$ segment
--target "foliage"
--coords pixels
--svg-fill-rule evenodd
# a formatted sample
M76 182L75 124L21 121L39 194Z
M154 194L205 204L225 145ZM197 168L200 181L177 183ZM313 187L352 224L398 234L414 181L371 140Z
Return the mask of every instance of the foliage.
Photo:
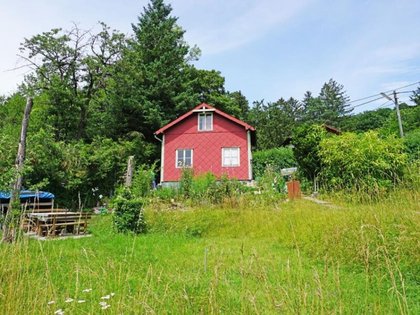
M53 127L56 140L69 140L90 139L94 136L88 133L92 131L103 130L100 126L108 123L106 113L99 116L99 112L106 112L103 93L110 85L110 76L114 65L121 57L122 50L125 44L125 36L117 31L111 31L106 24L100 23L101 30L96 33L79 29L76 24L70 31L64 31L60 28L55 28L51 30L24 40L20 47L21 57L26 61L28 66L33 72L26 77L25 83L20 88L25 93L41 93L46 96L47 108L46 120Z
M293 142L294 147L293 152L300 172L308 179L312 182L317 177L321 170L320 142L328 136L323 126L315 125L310 126L308 125L304 125L294 131Z
M420 128L406 134L404 138L405 151L408 155L409 161L413 161L420 160Z
M259 102L255 102L253 107L249 113L249 120L251 124L255 126L258 131L257 134L257 140L258 148L263 150L276 147L282 146L286 140L292 136L292 131L298 124L301 114L301 104L295 99L291 98L288 100L280 99L276 102L265 104L263 101Z
M418 106L420 106L420 85L415 91L412 92L414 93L410 96L410 100L416 104Z
M135 233L133 234L145 233L147 228L146 222L144 216L144 209L143 211L144 202L142 199L133 197L133 194L127 189L123 188L117 193L116 197L112 200L113 214L113 223L115 228L117 232L122 233Z
M418 105L416 106L405 106L407 107L402 106L400 111L404 133L408 133L420 129L420 106ZM381 130L380 129L381 134L388 135L399 135L399 128L398 124L397 115L394 110L388 117L388 118Z
M144 197L149 196L151 192L153 187L152 186L155 180L155 174L156 164L151 165L153 166L142 165L138 167L133 176L132 185L130 189L133 195L137 197Z
M402 178L403 171L407 161L407 157L403 150L403 144L402 140L391 136L384 139L380 138L377 132L372 131L362 134L346 133L338 137L332 137L321 141L319 155L321 159L322 163L321 177L324 187L331 190L335 189L354 190L371 194L378 193L382 190L394 187Z
M274 193L285 192L284 187L285 189L285 180L281 174L280 173L280 172L275 171L274 166L270 164L268 164L264 169L263 173L262 174L257 180L258 187L262 189L264 191L262 192Z
M263 175L266 169L270 166L275 173L280 174L281 169L286 168L292 167L296 166L296 162L294 156L292 148L288 147L280 147L266 150L262 150L253 152L252 157L252 166L254 177L257 179Z
M335 80L331 79L325 83L321 89L319 96L314 98L310 92L306 92L303 102L304 108L304 115L303 120L308 123L315 123L320 124L325 123L337 127L339 123L340 118L350 113L352 109L350 107L348 103L349 102L349 98L344 90L344 85L337 83Z
M388 122L388 118L391 114L395 117L395 114L392 109L386 108L380 108L375 110L367 111L353 115L350 115L342 118L340 122L340 126L343 131L360 132L365 132L371 130L377 130L381 128Z
M325 124L339 127L342 122L352 110L349 105L349 98L344 90L344 86L338 83L335 80L331 79L324 84L318 96L314 96L311 91L306 92L302 101L292 98L286 100L281 98L276 102L265 104L264 101L254 102L254 106L250 110L248 114L248 120L258 130L257 135L257 145L258 149L268 149L278 147L289 141L294 135L293 130L297 129L305 125L315 125Z
M216 184L217 178L215 175L210 172L208 172L203 174L199 175L193 177L191 187L191 197L196 200L204 199L208 197L211 192Z
M192 186L194 174L194 172L192 168L183 168L181 172L181 176L179 189L181 194L186 198L187 198L191 197L192 191Z

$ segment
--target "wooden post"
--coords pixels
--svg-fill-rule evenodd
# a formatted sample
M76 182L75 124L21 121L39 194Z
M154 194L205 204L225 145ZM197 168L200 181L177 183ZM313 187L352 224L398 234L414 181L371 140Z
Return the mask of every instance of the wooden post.
M23 118L22 123L21 132L17 155L15 163L16 174L16 178L13 186L13 190L11 195L9 204L5 219L3 230L2 242L13 242L17 239L20 220L21 214L19 213L20 209L20 192L22 187L23 175L23 171L26 149L26 142L27 130L29 122L29 119L33 104L33 99L29 96L27 100Z
M125 181L125 186L127 187L131 187L133 175L134 169L134 156L129 156L127 165L127 169Z

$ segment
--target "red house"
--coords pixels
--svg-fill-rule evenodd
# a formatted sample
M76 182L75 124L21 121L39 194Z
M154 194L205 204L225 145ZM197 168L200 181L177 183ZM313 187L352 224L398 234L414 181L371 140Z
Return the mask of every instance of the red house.
M252 126L221 111L207 104L203 103L156 131L155 136L162 142L161 157L161 172L160 181L162 185L170 185L179 182L183 168L192 168L196 175L209 172L219 177L225 173L229 178L234 178L241 181L252 181L251 150L251 133L256 130Z

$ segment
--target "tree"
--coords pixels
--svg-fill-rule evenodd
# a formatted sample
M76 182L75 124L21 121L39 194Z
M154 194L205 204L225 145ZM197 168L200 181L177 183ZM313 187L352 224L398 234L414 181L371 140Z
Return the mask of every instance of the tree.
M302 105L298 100L291 98L287 101L281 98L276 102L265 104L263 101L259 102L255 102L253 107L249 112L249 122L254 125L258 131L257 136L257 145L259 149L268 149L281 146L286 140L292 136L293 129L300 124L302 112Z
M298 164L299 171L308 179L312 181L320 174L321 170L320 145L321 141L327 137L327 133L324 127L317 125L303 125L295 130L293 137L294 152L295 158Z
M147 140L152 141L154 131L180 114L184 108L178 106L188 71L189 62L197 56L197 49L191 49L184 40L184 31L177 23L177 18L171 15L172 8L162 0L152 0L138 18L137 24L133 24L134 37L129 40L127 49L125 50L122 62L118 66L118 71L116 75L116 87L113 94L114 114L119 133L123 134L134 130L143 133Z
M338 127L341 118L349 114L352 110L348 104L349 98L344 90L344 86L331 79L324 84L318 97L313 97L311 92L306 92L303 100L304 108L304 120L308 123L322 124L324 123Z
M95 34L79 29L75 24L69 32L58 28L34 36L25 40L20 47L21 57L26 61L26 65L34 72L26 77L25 83L21 87L21 91L30 90L40 93L44 93L48 98L48 121L54 128L57 140L86 139L88 127L89 115L96 115L101 109L103 91L107 86L112 73L111 68L120 58L125 39L123 34L111 30L104 23L100 23L101 31ZM93 123L99 125L105 122L92 119ZM95 108L91 108L94 102ZM94 125L91 129L97 129Z
M340 123L340 126L343 131L361 132L365 132L371 130L379 129L383 127L387 122L388 118L391 114L395 117L395 114L392 109L386 108L381 108L371 111L366 111L355 115L351 115L343 117Z
M416 104L416 105L420 105L420 85L414 92L413 90L413 94L410 96L410 100Z

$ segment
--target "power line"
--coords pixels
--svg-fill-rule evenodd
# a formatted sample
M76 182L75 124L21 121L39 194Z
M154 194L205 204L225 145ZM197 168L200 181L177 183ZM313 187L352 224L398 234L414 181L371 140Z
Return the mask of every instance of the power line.
M358 99L350 101L351 102L346 103L346 105L361 101L381 95L382 94L378 93L376 94ZM386 93L393 92L395 89L395 91L400 89L415 85L420 84L420 81L416 81L418 82L413 83L400 87L390 90L383 92ZM379 99L384 97L380 97L380 98L363 103L362 104L358 104L352 107L355 108L364 105ZM411 92L413 91L406 91L402 92L398 92L400 93L404 93Z
M393 90L397 90L407 87L412 86L418 84L420 84L420 81L417 81L417 82L410 84L409 84L405 86L393 89L390 90L385 92L385 93L395 91Z
M352 107L352 109L365 105L378 100L383 99L383 96L380 97L360 104L358 104ZM380 95L379 93L378 95Z

